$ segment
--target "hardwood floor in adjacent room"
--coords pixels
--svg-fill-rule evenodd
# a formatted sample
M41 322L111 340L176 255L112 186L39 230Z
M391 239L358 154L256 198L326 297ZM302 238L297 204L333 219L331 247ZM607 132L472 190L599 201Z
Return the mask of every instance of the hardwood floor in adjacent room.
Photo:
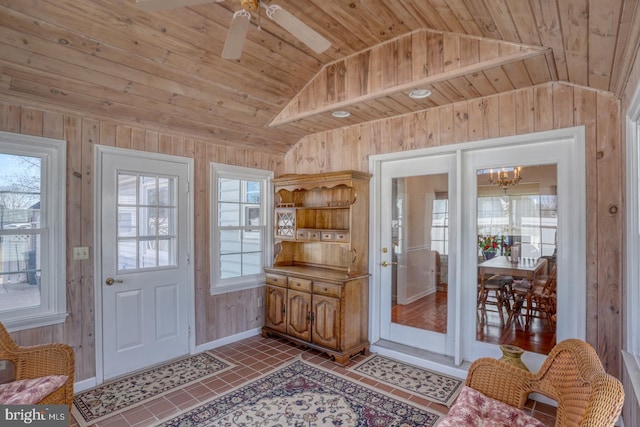
M517 346L525 350L547 355L554 343L554 331L547 321L537 318L532 319L529 329L525 331L523 318L510 323L502 322L497 312L488 311L484 321L478 317L478 321L476 325L476 338L480 341L497 344L508 344ZM395 305L392 309L392 322L441 333L446 332L447 306L447 291L439 291L406 305ZM504 313L506 320L509 313Z

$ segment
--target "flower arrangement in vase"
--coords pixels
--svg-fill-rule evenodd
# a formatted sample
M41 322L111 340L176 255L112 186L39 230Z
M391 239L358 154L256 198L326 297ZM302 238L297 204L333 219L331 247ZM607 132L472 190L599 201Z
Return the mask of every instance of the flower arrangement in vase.
M478 247L482 252L484 256L487 260L492 258L496 256L499 250L505 246L502 236L494 235L478 235Z

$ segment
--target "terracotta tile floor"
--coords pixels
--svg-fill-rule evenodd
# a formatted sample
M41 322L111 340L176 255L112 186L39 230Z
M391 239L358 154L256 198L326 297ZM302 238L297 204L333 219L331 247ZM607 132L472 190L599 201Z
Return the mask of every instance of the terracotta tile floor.
M426 400L402 390L357 375L335 364L325 355L316 351L299 347L284 340L256 336L212 350L211 353L237 366L218 375L192 384L186 387L154 399L149 402L108 418L92 426L105 427L133 427L154 426L161 420L194 405L226 392L250 380L270 371L302 354L305 360L346 375L374 387L442 413L448 412L446 407ZM530 402L526 406L527 412L552 427L555 421L553 414L555 410L547 405ZM348 366L352 366L365 359L361 354L353 358ZM73 420L72 425L78 427L77 423Z

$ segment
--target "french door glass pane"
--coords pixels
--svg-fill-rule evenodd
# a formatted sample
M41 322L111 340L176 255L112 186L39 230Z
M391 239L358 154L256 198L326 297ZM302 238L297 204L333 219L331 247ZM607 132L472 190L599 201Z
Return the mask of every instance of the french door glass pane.
M478 264L477 293L476 340L489 343L515 345L529 351L547 354L555 338L556 283L555 279L557 222L557 165L542 165L522 167L514 165L509 167L477 170L477 231L478 239L477 254Z
M447 333L447 293L448 223L448 174L436 174L398 178L392 180L392 273L392 322L403 325L441 333Z

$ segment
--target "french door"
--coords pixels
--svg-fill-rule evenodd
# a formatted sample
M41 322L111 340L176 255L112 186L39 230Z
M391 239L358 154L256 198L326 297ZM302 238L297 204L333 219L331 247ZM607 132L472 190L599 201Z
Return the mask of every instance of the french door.
M491 186L492 171L516 170L526 176L517 192L507 189L514 197L493 197L496 207L505 200L513 200L514 206L505 207L501 215L521 215L500 229L501 234L513 234L518 244L534 243L540 256L552 253L557 266L557 340L585 337L586 277L586 216L584 127L552 131L371 157L373 211L371 241L372 284L370 314L372 350L384 353L387 341L451 357L456 364L486 356L499 357L498 342L484 339L478 331L484 326L479 319L479 268L483 255L478 246L478 234L486 222L487 211L479 208L491 198L481 186ZM553 234L550 238L547 223L539 227L538 237L519 221L524 216L530 222L532 209L548 193L538 191L539 196L525 196L535 189L552 187L555 198ZM529 351L522 357L532 370L540 366L545 355ZM533 179L536 172L552 170L546 179L554 183ZM503 194L503 188L495 187L491 191ZM399 313L408 314L402 320Z
M385 325L381 331L382 338L444 354L451 354L453 350L453 320L455 296L455 279L450 273L455 271L455 245L454 230L449 225L449 218L456 215L455 155L446 154L436 156L383 163L381 171L381 259L378 264L381 280L381 316Z

